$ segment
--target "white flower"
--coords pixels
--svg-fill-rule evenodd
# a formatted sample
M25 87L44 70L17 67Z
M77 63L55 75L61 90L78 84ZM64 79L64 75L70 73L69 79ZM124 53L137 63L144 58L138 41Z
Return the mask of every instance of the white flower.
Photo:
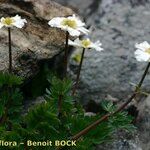
M79 38L74 41L69 40L69 43L68 44L73 46L82 48L91 49L93 48L94 49L97 51L101 51L104 49L100 47L103 45L99 42L101 41L98 41L94 43L90 41L90 39L79 40Z
M89 32L89 30L85 28L85 23L82 22L79 18L74 15L73 16L65 17L56 17L49 21L48 23L51 27L55 27L59 28L64 31L68 31L71 36L79 36L82 32L82 34L86 34L86 36Z
M150 45L147 41L143 41L145 42L139 44L135 44L135 46L137 49L135 52L135 57L137 60L138 61L150 61Z
M20 19L22 18L18 15L14 16L16 17L5 17L7 18L2 17L0 20L0 29L3 27L13 27L14 26L18 28L22 28L23 27L25 23L27 23L26 19Z

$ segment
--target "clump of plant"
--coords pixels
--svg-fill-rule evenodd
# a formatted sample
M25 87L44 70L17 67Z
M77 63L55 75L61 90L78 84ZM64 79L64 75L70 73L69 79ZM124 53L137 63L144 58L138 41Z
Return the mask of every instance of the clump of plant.
M20 114L22 110L22 101L23 99L22 94L19 89L18 87L22 84L22 78L16 76L11 74L5 73L0 73L0 124L5 124L6 122L11 124L12 121L18 122L20 119Z
M48 150L55 149L61 149L90 150L94 149L95 145L112 140L112 136L117 130L122 129L131 131L135 128L132 123L132 117L128 115L126 111L124 111L127 105L140 93L140 89L150 66L149 62L140 81L131 97L123 104L119 108L110 102L103 102L102 106L104 111L103 113L98 113L93 116L88 116L80 104L75 101L76 97L76 93L79 82L85 51L92 48L102 52L101 44L98 40L95 44L88 39L78 40L73 41L69 40L69 36L79 36L81 33L88 34L89 31L85 28L85 24L79 18L74 15L69 17L57 17L48 22L50 26L60 28L66 32L66 44L64 52L64 69L63 78L60 79L58 76L48 76L49 86L46 90L46 93L43 102L32 107L26 114L22 114L23 104L23 96L19 89L19 88L23 81L22 78L13 74L11 40L11 27L15 26L19 28L23 27L26 20L17 15L14 17L2 18L0 24L1 29L3 26L8 27L9 51L9 71L7 72L0 73L0 140L7 141L14 141L13 145L6 146L1 144L0 149L28 150L33 149L39 150L42 149ZM69 79L67 75L68 55L69 45L83 48L82 54L75 83ZM142 61L149 61L150 57L150 45L146 42L135 45L138 49L135 53L137 60ZM65 145L59 145L60 141L72 141L74 145L69 147ZM41 145L33 144L34 141L39 142L46 142L45 146Z
M103 115L101 114L97 114L94 116L87 116L84 110L80 104L74 107L74 100L72 96L71 97L72 91L72 81L65 79L63 81L53 76L50 83L52 88L48 89L45 98L46 101L33 108L27 115L28 128L32 128L32 132L34 129L37 134L36 137L42 136L37 140L45 139L43 140L51 139L54 144L56 140L70 140L74 141L74 134L78 133L84 129L89 123L94 122ZM71 149L87 149L91 147L92 150L96 144L100 144L104 142L112 140L112 136L114 132L115 132L119 129L125 129L131 131L135 127L131 124L132 120L132 117L128 116L126 112L120 112L101 124L94 130L85 136L81 138L76 142L76 146L71 147ZM105 112L113 113L117 108L111 103L103 103L103 108ZM62 105L61 106L59 101L61 96ZM53 148L56 148L55 144ZM49 147L50 150L53 147ZM61 147L58 148L61 149ZM68 149L70 148L65 148Z
M8 72L0 72L0 124L2 125L6 123L6 122L9 123L9 128L13 127L12 126L12 122L17 121L15 122L19 121L20 117L20 113L22 108L22 102L23 98L21 93L18 87L22 84L23 80L22 78L17 76L13 74L12 69L12 52L11 33L11 28L13 27L22 28L27 21L25 19L21 19L21 17L17 15L14 17L5 17L7 18L2 17L0 23L0 30L2 27L6 27L8 30L8 47L9 63Z

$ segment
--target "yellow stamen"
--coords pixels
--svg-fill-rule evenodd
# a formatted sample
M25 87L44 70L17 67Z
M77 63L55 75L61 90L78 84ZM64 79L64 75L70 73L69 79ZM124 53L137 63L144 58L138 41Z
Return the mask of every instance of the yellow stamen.
M86 48L87 48L91 45L91 41L88 39L84 40L81 41L83 47Z
M10 26L13 22L14 24L14 19L10 18L11 17L6 17L3 21L2 19L2 23L5 25L6 25Z
M75 20L68 19L64 19L62 22L62 25L67 26L68 26L75 29L77 26L77 24Z
M150 48L149 48L144 51L149 54L150 54Z

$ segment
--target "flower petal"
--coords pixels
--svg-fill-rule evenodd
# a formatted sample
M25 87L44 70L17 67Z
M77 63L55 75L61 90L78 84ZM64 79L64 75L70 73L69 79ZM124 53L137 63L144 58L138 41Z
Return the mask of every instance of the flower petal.
M69 30L67 30L71 36L79 36L80 34L80 32L78 30L70 28L67 29Z
M54 18L47 23L52 27L56 27L60 28L61 26L61 22L63 21L64 17L58 17Z
M0 29L4 26L1 22L0 24Z
M90 31L84 27L79 27L78 30L83 33L83 34L88 35Z
M139 44L135 44L135 46L136 48L141 50L144 51L149 48L150 48L150 44L146 41L143 41L145 42Z
M18 15L14 16L16 17L11 17L14 19L14 23L11 23L18 28L22 28L25 24L26 22L27 24L27 20L25 19L20 19L22 18Z
M69 45L75 46L76 47L87 48L85 49L93 48L98 51L102 51L104 49L102 48L101 47L102 43L101 45L100 41L98 41L94 43L91 42L89 38L88 40L88 38L83 40L79 40L79 38L77 38L77 39L73 41L69 40Z
M138 59L136 60L141 62L144 61L149 61L150 59L150 55L149 54L142 51L138 49L138 50L135 51L135 58Z
M68 43L69 45L77 47L82 47L80 43L78 42L78 38L76 41L73 41L69 40Z
M101 45L100 41L96 41L98 42L93 43L92 42L90 47L96 49L94 50L101 52L99 51L105 50L101 47L102 43Z

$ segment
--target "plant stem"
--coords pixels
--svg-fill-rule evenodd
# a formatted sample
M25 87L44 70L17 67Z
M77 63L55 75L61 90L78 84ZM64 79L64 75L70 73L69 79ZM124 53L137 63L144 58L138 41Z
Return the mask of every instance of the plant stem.
M9 51L9 73L12 73L12 54L11 41L11 28L9 26L8 31L8 37Z
M63 75L64 79L67 75L67 71L68 61L68 48L69 48L68 44L69 36L69 32L66 32L66 43L65 48L64 61L64 77Z
M6 123L5 122L7 118L8 110L9 109L5 108L4 114L1 118L0 120L0 124ZM7 107L7 106L6 105L6 107Z
M12 87L8 87L8 89L7 90L10 95L10 96L7 103L6 102L6 106L5 109L4 114L1 118L0 120L0 124L1 124L5 123L7 119L9 106L11 101ZM11 29L12 28L8 27L8 38L9 52L9 69L8 70L11 75L12 72L12 54L11 39Z
M85 52L85 48L83 48L81 59L79 66L79 67L77 75L75 84L73 90L72 94L73 96L77 93L76 92L79 82L80 75L83 62Z
M58 106L58 117L60 118L62 114L62 102L63 96L61 95L59 95Z
M9 107L10 107L11 97L12 90L11 87L7 87L9 88L7 90L10 95L7 102L5 107L4 114L0 119L0 124L4 124L7 120Z
M139 87L137 88L141 88L141 87L146 76L148 72L150 66L150 62L149 61L148 65L147 65L145 70L139 83L137 87ZM136 92L137 90L137 89L136 87Z
M27 141L27 139L24 143L24 150L28 150Z
M140 89L146 76L148 72L150 66L150 62L149 62L139 83L131 97L129 98L127 102L126 102L118 108L115 112L107 114L102 117L87 127L72 137L71 140L77 140L81 137L88 133L90 131L98 126L101 122L106 121L109 117L114 115L123 110L124 110L124 108L136 97L139 87Z

